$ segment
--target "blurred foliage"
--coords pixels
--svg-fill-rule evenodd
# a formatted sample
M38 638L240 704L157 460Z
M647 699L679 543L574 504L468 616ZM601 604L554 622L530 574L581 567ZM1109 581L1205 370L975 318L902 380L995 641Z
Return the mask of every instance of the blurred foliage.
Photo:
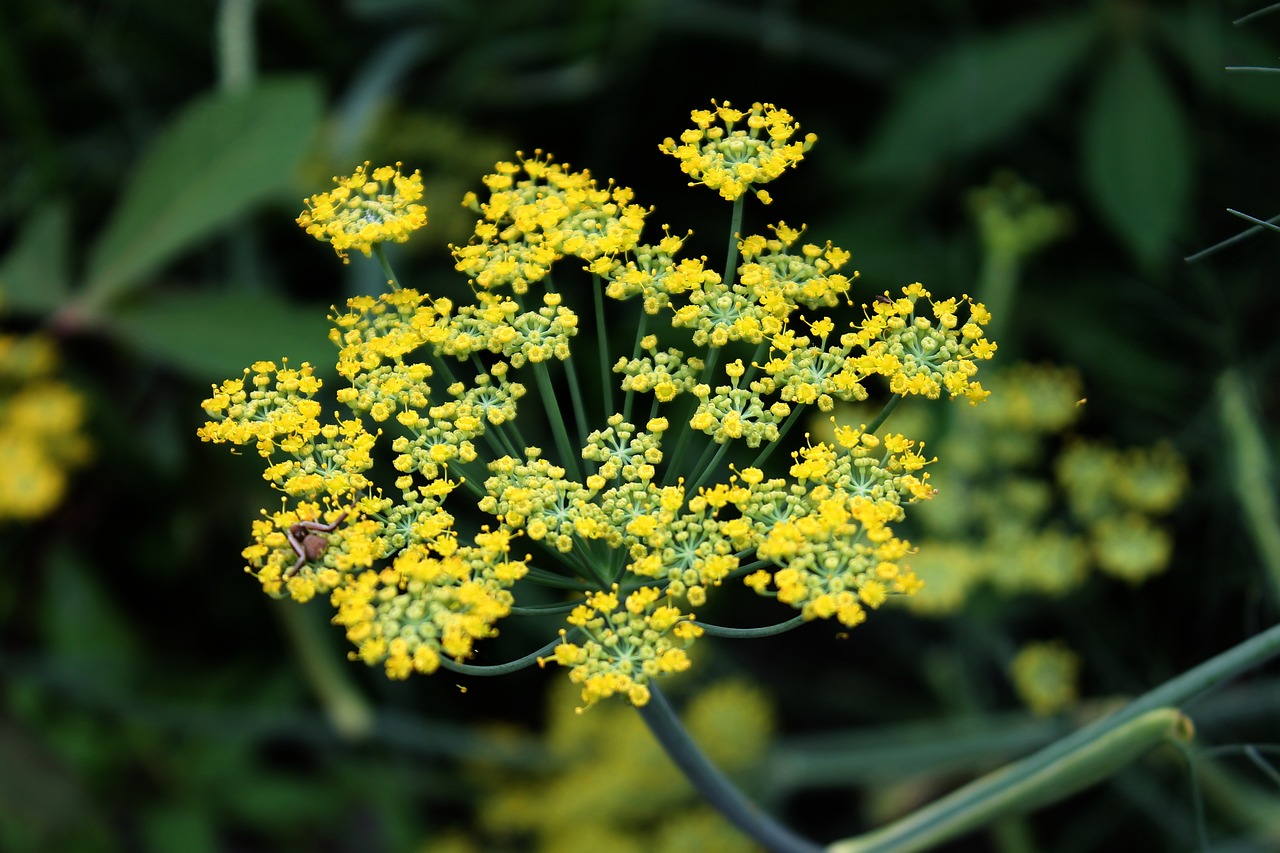
M527 849L521 841L545 853L607 850L634 853L695 853L706 850L745 853L759 848L700 799L647 730L639 715L622 703L608 703L585 714L575 709L580 693L568 680L561 680L549 689L545 739L548 749L548 765L531 774L516 774L474 762L468 769L477 809L472 828L458 824L437 844L427 845L420 853L454 853ZM722 682L700 690L687 704L688 731L719 767L733 776L751 778L772 738L772 711L761 689L741 682Z
M1150 687L1277 621L1273 462L1277 441L1276 235L1259 233L1186 265L1180 260L1244 231L1227 207L1264 219L1276 213L1273 187L1261 177L1280 129L1280 76L1223 69L1275 63L1275 16L1231 25L1257 5L1160 0L1071 4L873 4L642 0L574 2L355 0L323 10L298 0L101 4L57 0L0 7L0 295L6 339L56 342L60 379L83 399L91 457L72 473L61 504L38 519L0 522L0 850L416 850L442 836L458 809L493 805L460 768L478 761L545 774L550 746L495 736L476 722L539 727L549 677L537 671L455 687L444 677L394 685L342 660L342 639L310 608L295 625L239 574L261 481L193 438L208 385L260 357L325 362L327 306L380 285L380 271L358 258L336 276L331 252L292 224L304 197L368 158L422 169L438 234L463 241L471 218L456 202L497 159L538 148L639 190L638 199L694 223L696 252L722 252L722 206L709 194L693 202L657 145L711 98L778 102L818 135L825 155L782 181L775 205L748 217L806 223L852 251L867 297L918 278L936 293L988 299L993 280L1015 281L997 314L1002 364L1050 362L1075 375L1086 399L1070 430L1096 447L1174 447L1190 473L1187 495L1162 523L1172 540L1167 569L1138 587L1093 575L1053 598L977 590L955 614L927 621L900 610L844 635L814 625L777 639L720 645L711 672L752 676L777 706L776 748L749 785L811 838L846 836L1067 731L1077 718L1021 712L1007 669L1024 642L1057 637L1080 658L1078 716ZM1199 743L1201 828L1185 765L1162 754L1069 802L956 844L953 849L1191 849L1202 831L1225 850L1275 849L1278 684L1273 668L1194 707ZM967 195L1007 168L1067 209L1073 228L991 274L991 252L967 216ZM446 259L408 244L394 255L399 273L444 292L465 287ZM513 628L485 649L488 662L508 661L539 645L542 635ZM751 599L709 621L742 626L778 621L777 611ZM966 447L989 467L1017 436L1001 427ZM953 462L939 441L939 485ZM943 429L963 436L959 406Z

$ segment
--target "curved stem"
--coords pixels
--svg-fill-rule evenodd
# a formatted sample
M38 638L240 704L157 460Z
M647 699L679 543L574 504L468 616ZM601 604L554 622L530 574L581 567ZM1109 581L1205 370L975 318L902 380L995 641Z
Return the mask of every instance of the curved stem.
M440 662L441 667L459 674L481 676L496 676L508 674L531 666L562 642L562 638L557 636L554 640L531 653L515 660L503 664L491 665L473 665L460 663L442 656Z
M821 853L822 848L799 836L751 803L727 777L707 759L691 738L659 688L650 681L650 698L647 704L637 709L645 723L668 755L704 798L749 837L775 853Z
M779 635L799 627L806 622L802 614L793 618L774 625L751 628L737 628L713 625L698 621L694 621L708 636L712 636L735 639L751 639L769 637Z
M830 853L905 853L924 849L972 829L997 816L1050 803L1110 774L1122 766L1113 760L1128 755L1131 760L1147 745L1162 737L1186 737L1181 717L1174 709L1210 689L1280 653L1279 624L1146 693L1122 709L1067 736L1028 757L1000 769L880 830L832 844Z

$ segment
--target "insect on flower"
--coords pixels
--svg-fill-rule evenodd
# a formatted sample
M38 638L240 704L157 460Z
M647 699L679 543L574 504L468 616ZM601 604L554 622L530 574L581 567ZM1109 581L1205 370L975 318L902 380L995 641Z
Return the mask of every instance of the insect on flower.
M324 552L329 544L323 534L330 533L337 528L349 513L345 511L332 522L327 525L316 521L299 521L291 525L286 532L286 537L290 545L298 557L294 565L284 573L284 579L288 579L298 572L304 564L318 559Z

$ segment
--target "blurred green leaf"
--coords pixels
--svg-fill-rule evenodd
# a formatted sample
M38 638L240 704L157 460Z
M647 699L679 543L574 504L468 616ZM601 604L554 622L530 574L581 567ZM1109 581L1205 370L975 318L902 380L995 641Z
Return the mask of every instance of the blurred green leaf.
M933 167L942 159L966 155L998 141L1051 102L1052 93L1084 57L1095 33L1095 20L1089 12L1038 21L992 36L963 41L955 50L926 65L907 82L876 133L858 171L862 177L875 180L910 176Z
M291 187L295 167L304 153L321 116L320 87L310 77L271 80L247 91L208 95L196 101L163 132L137 165L121 199L91 251L86 279L86 298L99 306L138 286L180 252L242 215L256 204Z
M112 312L109 322L113 331L124 341L193 378L204 382L239 376L245 367L257 360L287 358L296 365L307 360L321 370L336 359L336 352L328 337L327 310L317 305L292 303L266 294L239 292L202 292L164 295Z
M93 820L87 798L80 782L68 767L30 732L0 717L0 754L5 758L0 764L0 847L6 850L29 850L56 849L56 844L67 840L61 837L75 821L87 823Z
M67 262L69 239L69 219L66 204L53 204L45 207L38 207L19 235L15 244L0 266L0 309L40 315L49 313L65 300L69 287Z
M210 817L190 803L174 806L160 806L152 809L146 814L143 824L144 849L156 853L169 853L174 850L186 853L214 853L218 848L215 832Z
M67 541L53 547L49 560L49 593L44 597L46 610L42 622L46 632L46 641L52 655L74 666L86 681L95 680L107 690L123 688L127 674L142 662L138 640L129 618L109 595L105 575L101 574L106 562L89 563L81 552ZM102 551L92 550L92 554L101 559Z
M1232 73L1225 70L1227 66L1280 66L1276 48L1247 27L1232 27L1229 13L1219 7L1188 4L1183 9L1164 11L1157 18L1157 30L1174 54L1182 59L1195 82L1214 97L1231 103L1238 108L1263 118L1273 119L1280 115L1280 79L1265 73Z
M1176 98L1142 44L1131 41L1121 46L1097 79L1095 95L1083 119L1083 163L1085 183L1103 218L1140 261L1149 264L1172 258L1171 243L1186 220L1191 195L1192 159L1188 127Z

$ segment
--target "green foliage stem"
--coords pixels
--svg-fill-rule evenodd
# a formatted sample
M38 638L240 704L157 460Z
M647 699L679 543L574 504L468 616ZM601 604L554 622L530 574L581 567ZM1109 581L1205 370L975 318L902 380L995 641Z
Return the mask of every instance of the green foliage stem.
M1243 513L1247 528L1257 548L1271 583L1274 600L1280 603L1280 511L1275 497L1273 467L1261 427L1249 404L1244 383L1239 373L1229 369L1222 374L1217 383L1219 412L1223 427L1229 437L1230 457L1233 475L1230 481Z

